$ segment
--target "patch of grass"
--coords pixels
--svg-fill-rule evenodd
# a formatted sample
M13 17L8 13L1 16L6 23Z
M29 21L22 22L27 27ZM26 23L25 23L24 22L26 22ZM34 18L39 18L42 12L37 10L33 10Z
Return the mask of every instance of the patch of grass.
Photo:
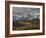
M30 21L14 21L13 24L13 30L34 30L34 19ZM28 25L29 24L33 26L26 27L23 25ZM38 29L40 29L40 22L38 22L38 26L39 24ZM40 20L39 19L39 21L40 21Z

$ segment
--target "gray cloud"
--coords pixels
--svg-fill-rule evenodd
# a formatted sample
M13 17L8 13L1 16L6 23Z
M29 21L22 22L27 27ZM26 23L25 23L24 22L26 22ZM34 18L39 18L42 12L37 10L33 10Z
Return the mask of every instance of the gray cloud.
M40 8L32 8L20 7L13 7L13 15L21 15L28 14L35 13L33 14L37 13L40 13Z

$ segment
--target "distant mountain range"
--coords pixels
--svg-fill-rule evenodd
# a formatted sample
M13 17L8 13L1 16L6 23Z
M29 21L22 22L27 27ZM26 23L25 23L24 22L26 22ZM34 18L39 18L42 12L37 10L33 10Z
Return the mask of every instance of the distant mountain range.
M21 16L19 15L13 16L13 21L17 20L15 21L21 21L30 20L38 18L38 20L40 16L39 15L39 14L30 15L30 14L26 16Z

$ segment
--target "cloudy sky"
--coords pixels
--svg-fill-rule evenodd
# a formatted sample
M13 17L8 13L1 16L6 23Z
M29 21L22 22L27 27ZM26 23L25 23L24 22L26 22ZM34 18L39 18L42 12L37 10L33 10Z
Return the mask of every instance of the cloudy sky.
M37 14L35 13L40 13L40 8L33 8L21 7L13 7L12 11L13 9L13 16L19 15L23 16L24 14L24 16L28 14L30 14L31 16L32 13Z

